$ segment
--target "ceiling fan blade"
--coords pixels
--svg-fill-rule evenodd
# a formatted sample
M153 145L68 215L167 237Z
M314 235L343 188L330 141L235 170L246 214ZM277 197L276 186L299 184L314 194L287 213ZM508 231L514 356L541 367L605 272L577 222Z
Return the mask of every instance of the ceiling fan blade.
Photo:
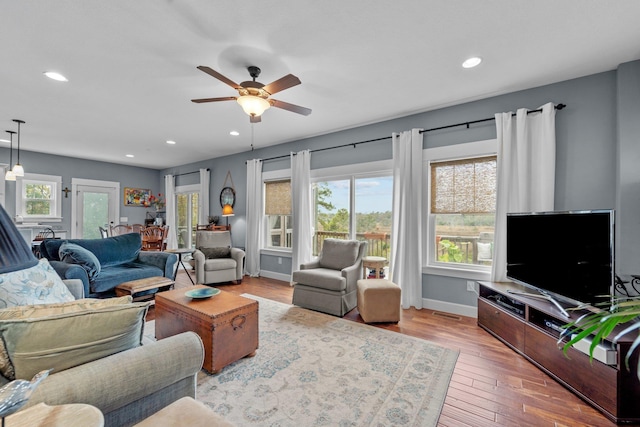
M312 110L311 109L292 104L272 99L270 101L272 106L307 116L311 114Z
M197 103L202 103L213 102L224 101L235 100L238 98L236 97L219 97L215 98L210 98L196 99L192 99L192 102Z
M265 91L272 95L276 93L302 83L299 78L291 74L289 74L263 87Z
M261 116L250 116L250 123L260 123L261 121Z
M197 68L202 71L219 80L235 89L241 89L241 86L234 82L229 79L218 72L206 66L198 66Z

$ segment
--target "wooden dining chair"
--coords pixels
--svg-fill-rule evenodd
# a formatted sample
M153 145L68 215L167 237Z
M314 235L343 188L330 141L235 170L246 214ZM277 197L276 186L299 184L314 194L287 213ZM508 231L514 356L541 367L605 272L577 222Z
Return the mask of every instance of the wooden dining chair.
M143 224L134 224L130 226L132 231L132 232L141 233L142 233L142 230L147 227Z
M116 236L133 232L132 226L126 225L112 225L114 226L110 226L110 236Z
M101 238L105 238L109 237L108 230L105 228L99 226L99 231Z
M142 237L142 250L147 251L163 251L166 247L166 239L168 232L168 226L148 226L143 229L141 233Z

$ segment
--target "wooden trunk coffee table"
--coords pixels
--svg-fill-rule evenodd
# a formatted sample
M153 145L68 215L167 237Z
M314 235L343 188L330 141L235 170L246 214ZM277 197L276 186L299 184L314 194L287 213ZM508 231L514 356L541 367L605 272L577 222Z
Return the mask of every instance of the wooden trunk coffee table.
M258 302L254 300L223 291L212 297L204 299L193 299L186 296L185 292L195 289L209 287L202 285L198 285L187 289L173 290L156 294L155 301L155 329L156 339L161 339L187 331L192 331L198 334L203 341L205 348L205 358L203 366L209 373L217 373L224 367L244 357L254 356L258 346Z

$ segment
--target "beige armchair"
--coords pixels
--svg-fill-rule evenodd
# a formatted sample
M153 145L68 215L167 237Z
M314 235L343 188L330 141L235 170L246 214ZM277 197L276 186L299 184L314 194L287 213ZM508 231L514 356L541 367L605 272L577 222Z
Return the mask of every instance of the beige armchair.
M196 249L193 255L197 284L205 284L235 281L239 284L242 281L244 264L245 253L242 249L232 247L231 236L229 231L196 231Z
M367 242L351 240L325 239L321 253L316 261L300 264L300 270L293 272L292 279L294 283L293 304L302 307L342 317L357 305L357 280L362 279L362 259L366 253Z

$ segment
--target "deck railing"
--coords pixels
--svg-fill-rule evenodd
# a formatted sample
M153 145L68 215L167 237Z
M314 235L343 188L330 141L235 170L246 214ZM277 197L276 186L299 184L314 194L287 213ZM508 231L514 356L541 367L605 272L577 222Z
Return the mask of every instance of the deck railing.
M356 239L360 241L367 241L367 256L378 256L383 257L389 260L390 254L390 234L386 233L356 233ZM323 242L326 238L349 239L349 233L343 232L317 231L314 237L313 246L313 254L317 255L321 250Z

